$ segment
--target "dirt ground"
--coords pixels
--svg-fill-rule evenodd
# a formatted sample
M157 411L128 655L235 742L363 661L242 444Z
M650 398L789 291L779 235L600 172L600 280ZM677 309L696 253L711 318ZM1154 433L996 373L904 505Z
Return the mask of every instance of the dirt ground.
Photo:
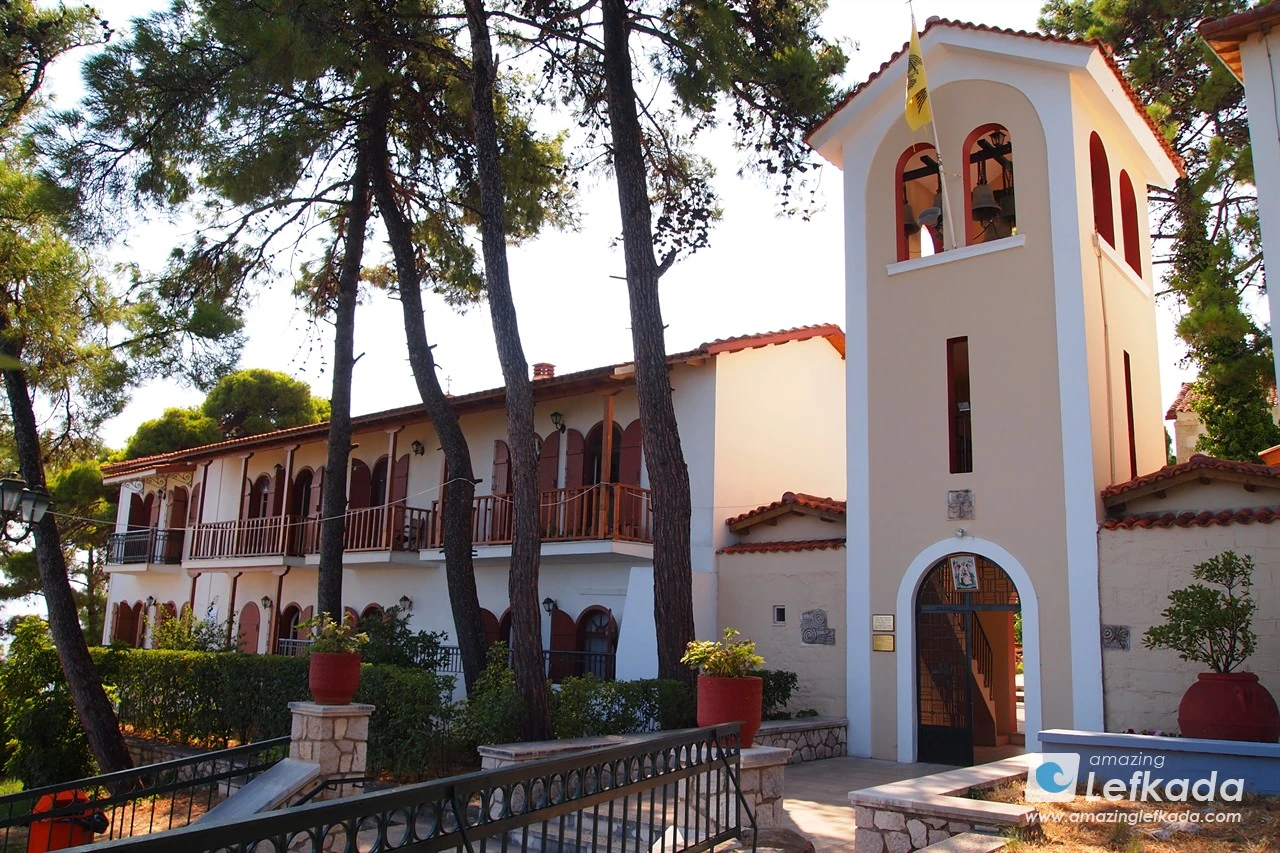
M1017 838L1007 849L1051 853L1109 853L1114 850L1123 853L1275 853L1280 850L1280 797L1246 797L1242 802L1196 803L1189 805L1140 803L1129 801L1088 800L1079 796L1071 803L1032 803L1042 815L1043 839ZM983 799L1023 804L1023 787L1020 783L985 792ZM1217 817L1239 813L1240 822L1220 822ZM1163 809L1159 820L1143 821L1144 814ZM1099 815L1099 822L1083 822L1083 815Z

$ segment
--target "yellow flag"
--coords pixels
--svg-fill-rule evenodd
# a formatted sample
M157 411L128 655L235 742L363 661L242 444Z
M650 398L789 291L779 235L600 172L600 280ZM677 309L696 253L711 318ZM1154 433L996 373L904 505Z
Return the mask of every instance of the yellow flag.
M929 100L926 76L917 32L913 21L911 32L906 79L905 119L912 130L918 130L932 121L931 106Z

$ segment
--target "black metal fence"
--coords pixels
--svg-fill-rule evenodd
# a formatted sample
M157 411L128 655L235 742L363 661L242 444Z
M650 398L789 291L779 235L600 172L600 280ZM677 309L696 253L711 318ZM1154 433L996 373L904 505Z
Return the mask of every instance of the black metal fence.
M288 755L289 737L283 737L105 775L34 789L0 797L0 853L21 853L28 850L62 849L70 840L90 838L101 841L147 835L187 826L223 799Z
M161 529L149 528L109 534L107 560L109 564L128 564L149 563L176 564L181 563L185 529Z
M199 851L271 853L358 850L465 851L487 853L529 849L546 853L619 853L704 851L737 837L742 829L754 829L754 818L739 788L740 758L737 723L720 727L673 732L634 743L337 800L315 802L230 823L188 828L101 845L102 851L137 851L141 853L192 853Z

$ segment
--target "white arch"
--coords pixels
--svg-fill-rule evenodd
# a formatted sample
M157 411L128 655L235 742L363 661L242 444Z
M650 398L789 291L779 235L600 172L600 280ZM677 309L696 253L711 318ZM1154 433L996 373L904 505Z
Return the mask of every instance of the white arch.
M1039 735L1042 723L1040 680L1040 656L1038 602L1030 577L1020 562L1008 551L996 543L974 537L966 536L941 540L925 548L912 562L903 577L898 591L896 624L900 627L898 633L897 677L898 761L909 762L917 761L917 701L915 608L917 591L924 576L935 563L952 553L972 553L998 564L1016 585L1022 611L1026 747L1029 752L1039 751Z

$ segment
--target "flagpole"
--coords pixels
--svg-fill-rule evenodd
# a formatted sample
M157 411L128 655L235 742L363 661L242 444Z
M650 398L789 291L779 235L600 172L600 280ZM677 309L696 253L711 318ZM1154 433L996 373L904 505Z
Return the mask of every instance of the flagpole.
M954 249L956 245L954 230L956 223L952 216L952 211L946 177L943 167L942 147L940 141L936 113L930 104L930 124L932 129L935 146L935 155L938 165L938 176L943 208L943 226L944 250ZM917 33L912 2L908 0L912 31ZM930 91L930 101L932 101L932 91Z

